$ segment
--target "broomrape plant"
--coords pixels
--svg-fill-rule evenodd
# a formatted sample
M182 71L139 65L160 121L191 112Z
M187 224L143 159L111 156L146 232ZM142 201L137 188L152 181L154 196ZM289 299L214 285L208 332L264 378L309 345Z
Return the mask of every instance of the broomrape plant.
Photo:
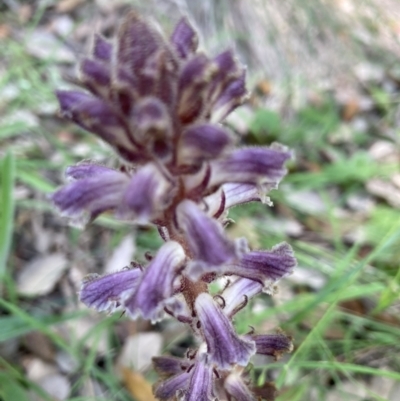
M255 201L269 204L267 192L276 187L286 172L284 165L292 154L281 145L235 148L234 137L220 122L246 98L245 69L239 64L231 50L224 51L212 59L197 50L198 36L186 18L180 19L168 41L146 20L132 12L123 20L113 43L100 36L95 36L91 54L80 62L80 76L75 82L85 90L57 91L62 116L110 144L122 161L120 170L88 161L66 168L68 183L52 195L52 200L59 210L75 223L85 224L105 212L112 212L116 218L156 226L164 243L146 267L133 261L130 267L105 276L89 275L82 284L80 299L87 306L106 312L122 310L133 319L140 317L156 322L167 314L188 326L197 340L198 348L187 352L185 358L162 356L154 358L154 366L161 379L154 387L154 395L161 400L183 400L187 401L226 400L249 401L274 398L275 390L271 382L257 388L250 383L247 367L252 356L256 353L276 357L292 349L291 338L279 331L274 334L256 334L253 329L247 335L237 335L232 322L236 313L246 306L250 298L262 292L272 294L278 281L292 272L297 263L289 244L282 243L269 250L250 250L245 239L229 240L223 230L229 223L228 212L231 207ZM215 297L209 293L209 284L220 277L228 277L227 284Z

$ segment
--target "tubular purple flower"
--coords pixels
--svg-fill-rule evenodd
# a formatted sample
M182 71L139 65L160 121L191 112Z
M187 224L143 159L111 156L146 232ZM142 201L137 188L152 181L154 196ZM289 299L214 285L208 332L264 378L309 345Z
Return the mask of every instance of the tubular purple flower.
M230 183L267 184L277 184L287 172L284 166L285 162L291 158L291 154L282 147L274 147L266 148L250 147L237 150L222 158L214 161L211 164L212 173L209 185L212 188L226 183Z
M117 37L116 62L120 65L124 65L129 72L133 75L137 75L140 74L145 66L146 61L160 49L164 42L163 37L148 23L135 12L130 12L125 18L119 29Z
M202 293L196 298L195 307L201 326L201 330L203 337L206 341L211 363L215 363L220 369L229 370L232 365L237 364L243 366L247 365L251 356L255 353L256 350L254 342L246 338L242 338L237 335L230 321L210 295L206 293Z
M271 286L284 277L292 273L297 263L292 248L286 243L282 243L273 247L271 251L253 251L243 255L243 257L236 263L232 263L223 267L226 274L232 274L247 278L262 283L264 287L264 291L269 292L271 288Z
M90 90L90 92L94 94L103 98L107 98L110 97L110 90L111 78L109 65L108 65L102 61L85 58L80 65L80 78L81 84Z
M207 361L207 354L201 354L197 356L196 361L194 367L191 372L191 375L189 385L184 397L184 401L209 401L213 399L213 393L212 389L213 383L212 379L213 373L213 368Z
M228 316L232 316L237 310L237 309L246 304L249 299L258 294L262 291L263 285L256 281L244 278L240 278L231 284L223 291L221 295L225 302L224 313Z
M76 165L67 167L65 174L68 179L74 180L78 180L91 177L98 176L109 173L118 172L117 170L92 162L85 161Z
M196 33L186 18L185 17L180 19L175 28L172 34L170 39L171 43L179 55L182 59L186 59L196 51L198 44L198 37Z
M142 273L139 268L128 268L120 271L103 276L95 275L90 275L85 278L82 284L79 297L82 302L89 307L97 309L100 312L112 312L120 308L121 308L122 301L126 295L134 292Z
M229 394L237 401L257 401L257 399L247 386L243 381L240 375L235 372L230 373L224 382L224 387L228 394Z
M119 209L119 213L122 217L131 215L136 222L140 224L148 224L151 220L156 218L168 205L173 194L173 190L169 182L165 178L155 164L150 163L137 170L127 186Z
M172 132L171 119L168 112L167 106L162 102L156 98L152 97L146 97L135 105L132 112L132 122L135 126L135 140L147 148L150 153L162 159L166 159L172 157L170 138L171 140Z
M179 78L178 87L178 102L177 113L182 123L187 124L192 122L203 114L207 105L206 102L208 85L213 75L217 70L216 66L203 54L199 54L192 57L183 67Z
M126 125L122 119L109 103L103 100L79 91L58 91L57 96L60 104L62 116L74 122L84 129L89 131L97 135L118 151L120 155L129 161L135 161L140 159L137 146L127 130Z
M219 126L210 124L200 124L191 126L183 132L181 139L181 146L179 152L179 164L193 164L218 157L232 142L232 138L228 131Z
M65 215L69 217L77 224L93 219L103 212L110 210L115 210L119 205L124 191L129 181L129 177L123 173L111 169L107 169L101 174L96 174L71 182L53 194L51 198L54 203L60 210ZM70 175L82 175L83 168L75 167Z
M290 353L293 349L292 339L288 336L283 333L276 333L278 334L260 335L254 335L248 336L256 343L256 353L264 355L272 356L277 360L282 353Z
M190 374L186 372L175 375L164 381L159 382L155 385L153 390L155 397L163 401L169 401L176 400L177 394L187 389L190 376Z
M161 320L160 319L164 313L164 304L169 298L173 296L173 282L179 271L183 266L186 256L184 251L180 244L174 241L169 241L161 247L154 258L144 272L138 285L135 293L124 301L125 306L127 311L132 318L136 318L140 313L143 318L153 321Z
M153 357L152 359L154 368L160 376L165 377L169 377L173 375L179 374L188 369L190 365L189 361L181 358L174 357L168 356L162 357Z
M112 52L112 44L102 36L98 34L95 34L93 44L92 52L92 56L96 59L102 60L105 61L110 61Z
M230 241L224 236L222 228L218 222L207 216L193 201L185 200L177 207L177 215L178 225L185 234L187 238L188 244L193 255L194 261L198 261L202 264L213 266L218 266L230 260L236 259L238 252L234 243Z
M230 82L223 90L219 96L216 100L213 105L213 110L211 116L211 122L219 122L225 118L232 111L243 103L248 95L247 90L245 85L245 81L246 71L242 70L240 77Z

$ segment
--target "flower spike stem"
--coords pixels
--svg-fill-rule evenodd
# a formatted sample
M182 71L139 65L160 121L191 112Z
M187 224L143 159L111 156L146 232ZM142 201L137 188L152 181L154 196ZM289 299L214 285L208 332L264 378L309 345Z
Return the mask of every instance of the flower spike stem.
M112 147L121 161L121 168L117 169L86 161L66 169L66 175L69 182L52 195L53 204L75 224L84 225L103 213L112 213L117 219L156 226L164 242L154 257L149 257L147 267L134 262L130 267L104 276L90 275L82 282L80 300L88 306L108 313L121 310L134 319L140 317L156 322L168 315L187 325L197 340L198 348L187 353L185 358L163 356L154 358L154 365L161 378L154 388L154 395L161 400L207 401L218 400L255 401L261 399L273 399L276 392L271 383L256 388L251 384L246 369L254 353L276 357L292 349L291 338L283 333L237 335L233 323L234 315L247 305L249 299L262 292L272 294L278 281L292 272L297 264L292 249L287 243L278 244L270 250L250 250L245 239L229 240L223 230L229 223L228 212L231 207L255 201L270 205L268 191L276 188L286 172L285 164L291 157L291 152L281 145L275 144L269 147L235 147L235 136L222 124L223 119L246 99L245 71L230 49L212 57L197 51L198 36L186 17L181 19L168 39L146 20L133 11L124 18L113 42L96 35L89 55L81 61L77 81L81 90L57 91L61 115L100 138ZM228 284L214 297L209 294L209 283L224 276L229 277Z

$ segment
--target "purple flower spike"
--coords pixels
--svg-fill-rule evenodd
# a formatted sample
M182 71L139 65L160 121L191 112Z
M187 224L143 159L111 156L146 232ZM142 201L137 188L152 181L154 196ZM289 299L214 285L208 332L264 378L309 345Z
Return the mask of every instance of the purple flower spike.
M291 158L291 153L285 150L285 148L276 146L267 148L250 147L234 151L229 155L212 163L212 174L209 187L218 186L225 183L233 182L238 183L263 184L265 183L272 184L278 183L286 173L286 169L284 167L284 163Z
M123 309L133 320L139 316L154 322L167 315L190 328L200 345L197 349L187 351L186 358L164 357L154 358L154 365L162 380L154 386L154 395L161 401L210 401L217 400L254 401L259 399L274 400L276 390L269 382L258 388L251 386L246 367L252 355L256 353L278 357L281 353L291 351L291 339L282 333L271 335L237 335L233 325L234 315L247 305L249 299L263 291L272 295L278 280L291 273L296 264L292 249L285 242L269 250L250 251L246 238L230 240L223 231L230 222L229 208L254 201L272 205L267 195L270 190L275 189L286 172L285 163L292 155L284 146L234 148L235 137L220 120L246 99L245 70L231 49L212 57L197 51L198 36L186 17L180 20L168 39L149 21L133 12L126 14L112 42L96 34L90 55L81 58L79 75L71 80L84 91L57 91L61 115L108 143L124 161L115 169L87 161L68 168L66 172L67 184L52 195L53 204L76 223L94 219L103 212L112 212L115 218L138 224L155 224L163 244L154 256L146 253L147 266L114 273L103 277L91 276L84 281L80 294L83 303L100 311ZM232 281L213 298L210 284L220 276Z
M234 283L230 285L223 291L221 295L225 302L224 313L228 316L232 316L236 312L239 307L245 306L248 300L262 291L263 287L260 283L255 281L244 278L238 278Z
M156 321L160 319L164 313L163 309L165 303L173 294L173 282L179 271L182 267L186 257L183 248L177 242L169 241L162 246L155 257L145 270L136 291L132 296L125 300L124 304L128 312L133 318L137 317L139 313L146 319Z
M181 142L182 147L179 156L179 160L181 164L193 164L197 161L201 162L204 160L212 159L218 157L225 149L228 146L232 143L232 139L228 131L217 125L205 124L195 125L188 128L182 135Z
M240 375L236 372L232 372L232 373L228 375L224 382L224 387L227 392L237 401L257 401L257 399L253 393L249 389L242 379Z
M198 44L198 37L196 33L188 21L188 19L184 17L179 21L174 30L171 36L170 40L173 46L176 50L181 58L185 59L196 51Z
M230 369L231 365L237 364L243 366L247 365L251 356L255 354L256 348L254 342L247 339L241 338L236 334L231 322L216 303L210 295L206 293L202 293L197 298L195 304L196 311L201 325L201 330L207 345L211 363L215 363L220 368L226 370Z
M168 200L172 195L169 183L155 165L149 163L137 171L127 187L120 210L121 216L127 216L132 215L136 222L140 224L147 224L153 219L157 217L158 213L165 209L168 204Z
M237 257L237 251L234 244L225 237L221 227L218 222L209 217L192 201L186 200L179 205L177 211L178 223L180 228L184 231L191 251L193 255L194 260L202 262L207 265L218 266ZM196 274L194 271L190 273Z
M292 273L297 263L292 248L286 243L282 243L273 247L271 251L253 251L245 254L238 262L224 266L224 272L227 274L233 274L253 280L263 284L265 293L271 291L271 286L284 277Z
M212 366L207 363L207 354L201 354L197 356L195 365L193 369L192 369L190 381L187 391L184 398L184 401L208 401L213 400L212 388L213 382L212 383L213 370Z
M272 356L276 359L278 359L282 353L291 352L293 349L292 339L288 336L283 333L276 333L278 334L260 335L251 335L250 338L255 342L256 346L256 353L264 355Z
M132 268L130 269L124 269L120 271L106 275L101 277L97 275L90 275L83 281L80 293L80 300L89 307L97 309L100 312L104 311L108 312L112 312L121 307L122 299L128 294L134 292L141 275L141 270L138 268Z
M156 398L162 401L169 401L176 400L177 394L187 389L188 384L190 376L190 373L183 372L185 373L178 374L164 381L160 382L154 386L154 394Z
M122 173L108 168L103 174L95 175L73 181L60 189L52 195L52 200L63 214L73 219L73 222L79 225L86 223L88 219L93 219L103 212L110 210L115 210L119 205L124 191L129 181L129 177ZM78 167L74 172L79 176Z

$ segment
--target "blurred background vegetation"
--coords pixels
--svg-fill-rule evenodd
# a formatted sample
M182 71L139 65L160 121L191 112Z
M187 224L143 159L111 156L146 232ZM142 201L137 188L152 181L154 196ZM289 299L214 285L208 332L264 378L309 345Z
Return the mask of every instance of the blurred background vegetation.
M67 87L63 75L74 74L76 61L87 52L94 31L111 37L122 15L132 6L170 32L180 15L188 15L199 31L204 49L214 54L226 47L233 47L248 69L250 100L226 121L242 144L268 144L276 140L292 148L296 156L279 190L270 193L275 207L253 204L232 210L229 236L247 236L253 248L267 248L285 239L294 247L300 265L294 275L282 281L275 297L260 296L235 319L239 332L246 332L249 325L268 333L278 326L294 337L295 352L277 362L262 358L254 359L252 374L256 383L274 379L281 391L279 401L347 400L351 401L400 400L400 170L400 107L400 2L396 0L208 0L91 1L73 0L0 0L0 292L0 401L51 400L151 401L150 386L157 379L149 364L151 356L162 352L180 356L193 341L182 325L169 319L154 327L143 321L133 322L118 315L106 317L85 309L76 299L80 281L87 273L115 271L157 249L161 242L152 228L133 227L104 216L82 231L71 227L52 208L46 196L63 183L64 167L87 158L109 163L113 156L109 149L92 136L59 119L54 89Z

